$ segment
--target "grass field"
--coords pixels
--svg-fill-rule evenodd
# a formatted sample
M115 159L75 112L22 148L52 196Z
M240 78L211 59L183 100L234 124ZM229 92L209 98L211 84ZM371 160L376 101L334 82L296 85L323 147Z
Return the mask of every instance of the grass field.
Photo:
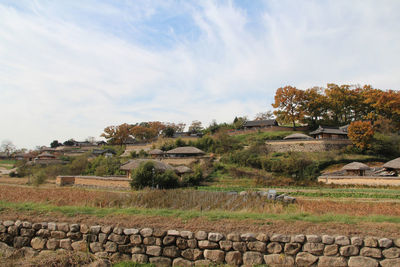
M231 136L236 140L239 141L243 144L247 145L255 141L276 140L280 140L284 138L284 137L293 133L292 131L273 131L269 132L257 132L246 134L235 135Z
M1 186L0 191L0 207L3 212L8 209L23 211L33 210L42 213L57 212L70 216L81 214L95 215L100 217L115 214L160 216L172 216L184 219L203 217L209 220L228 219L242 220L246 219L265 220L263 219L298 221L319 222L326 222L330 221L347 223L366 222L383 222L400 223L400 201L397 201L399 195L395 189L376 189L377 192L370 189L353 189L356 191L354 199L345 197L354 196L349 188L342 192L338 189L319 189L320 193L316 193L316 199L307 199L302 196L314 196L314 192L296 191L298 195L302 195L295 204L287 204L269 201L255 194L239 195L233 195L220 192L193 190L148 190L137 192L113 192L94 190L88 190L72 188L34 188L14 186ZM360 196L370 196L374 201L368 201L368 197L359 200ZM327 194L326 198L319 197L322 193ZM297 195L293 191L290 195Z
M0 168L11 169L13 168L16 162L15 160L0 160Z

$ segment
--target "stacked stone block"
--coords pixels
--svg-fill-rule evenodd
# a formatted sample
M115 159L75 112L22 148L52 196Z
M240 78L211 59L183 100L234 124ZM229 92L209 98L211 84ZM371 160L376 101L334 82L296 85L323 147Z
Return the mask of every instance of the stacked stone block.
M201 231L196 232L145 228L141 229L79 224L55 223L49 222L35 223L16 221L5 221L0 223L0 254L7 256L17 253L29 257L46 250L68 250L92 253L99 258L107 258L117 260L130 260L140 263L151 263L157 266L197 266L220 265L225 264L235 266L243 265L248 266L265 264L269 266L360 266L364 267L375 266L387 267L392 266L400 266L400 239L395 239L368 237L363 238L357 237L318 235L297 235L240 233L225 234Z

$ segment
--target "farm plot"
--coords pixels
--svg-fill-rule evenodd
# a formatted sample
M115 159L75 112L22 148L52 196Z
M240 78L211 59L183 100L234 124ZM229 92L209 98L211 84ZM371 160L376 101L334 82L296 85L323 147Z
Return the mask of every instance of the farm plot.
M299 196L297 203L286 205L282 203L271 202L255 194L249 194L245 196L233 195L226 193L189 190L153 190L134 192L116 192L70 188L37 188L14 186L1 186L0 191L0 220L15 219L44 220L47 216L51 220L71 221L75 220L108 223L134 224L138 226L173 227L195 229L200 226L205 229L224 232L230 230L243 229L247 231L254 229L260 231L299 232L300 230L327 233L334 231L345 234L350 233L388 235L395 236L400 235L400 205L397 201L373 202L357 201L357 199L346 200L324 199L307 199ZM396 193L389 191L390 194Z

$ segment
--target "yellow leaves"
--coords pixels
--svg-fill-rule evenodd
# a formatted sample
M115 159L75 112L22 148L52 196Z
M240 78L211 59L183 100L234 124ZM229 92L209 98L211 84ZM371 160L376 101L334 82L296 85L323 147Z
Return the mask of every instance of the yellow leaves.
M371 142L373 138L374 132L373 127L370 121L355 121L350 124L348 128L348 135L350 139L356 147L357 147L363 151L371 146Z
M109 126L104 129L104 133L100 135L104 137L111 143L117 145L123 145L132 135L135 139L140 140L148 140L157 137L166 126L163 123L156 121L152 122L148 122L132 125L126 123L116 126Z
M277 89L275 96L275 102L271 105L275 108L278 108L279 110L273 113L281 120L285 122L293 122L293 125L296 120L301 120L302 116L302 111L301 106L303 99L304 95L304 91L300 90L295 87L290 86L286 86Z

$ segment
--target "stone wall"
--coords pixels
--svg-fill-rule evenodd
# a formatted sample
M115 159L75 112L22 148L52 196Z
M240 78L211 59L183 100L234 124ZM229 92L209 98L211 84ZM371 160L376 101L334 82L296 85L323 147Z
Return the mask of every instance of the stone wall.
M243 234L235 233L226 234L215 233L152 229L148 228L138 229L95 225L56 223L35 223L16 221L2 221L0 225L0 254L11 256L16 250L23 251L24 255L32 256L46 250L72 250L92 253L99 258L128 259L140 263L151 263L157 266L202 266L227 264L232 266L243 265L248 266L265 264L272 266L358 266L364 267L375 266L389 267L400 266L400 239L395 239L368 237L363 238L357 237L318 235L290 235L262 233L258 234L248 233Z
M324 151L337 150L345 147L352 143L348 140L280 140L278 141L266 141L266 147L269 152L287 152L291 151L300 152L320 152Z
M96 188L103 188L124 189L130 189L130 183L131 179L124 177L110 177L88 176L57 176L56 181L56 185L61 186L71 185L76 186Z
M277 126L269 126L271 127L258 128L248 129L234 130L230 130L227 132L229 136L230 135L235 135L248 134L260 132L264 132L283 131L290 131L305 132L309 130L310 129L306 126L296 127L295 131L294 129L293 131L293 127Z

